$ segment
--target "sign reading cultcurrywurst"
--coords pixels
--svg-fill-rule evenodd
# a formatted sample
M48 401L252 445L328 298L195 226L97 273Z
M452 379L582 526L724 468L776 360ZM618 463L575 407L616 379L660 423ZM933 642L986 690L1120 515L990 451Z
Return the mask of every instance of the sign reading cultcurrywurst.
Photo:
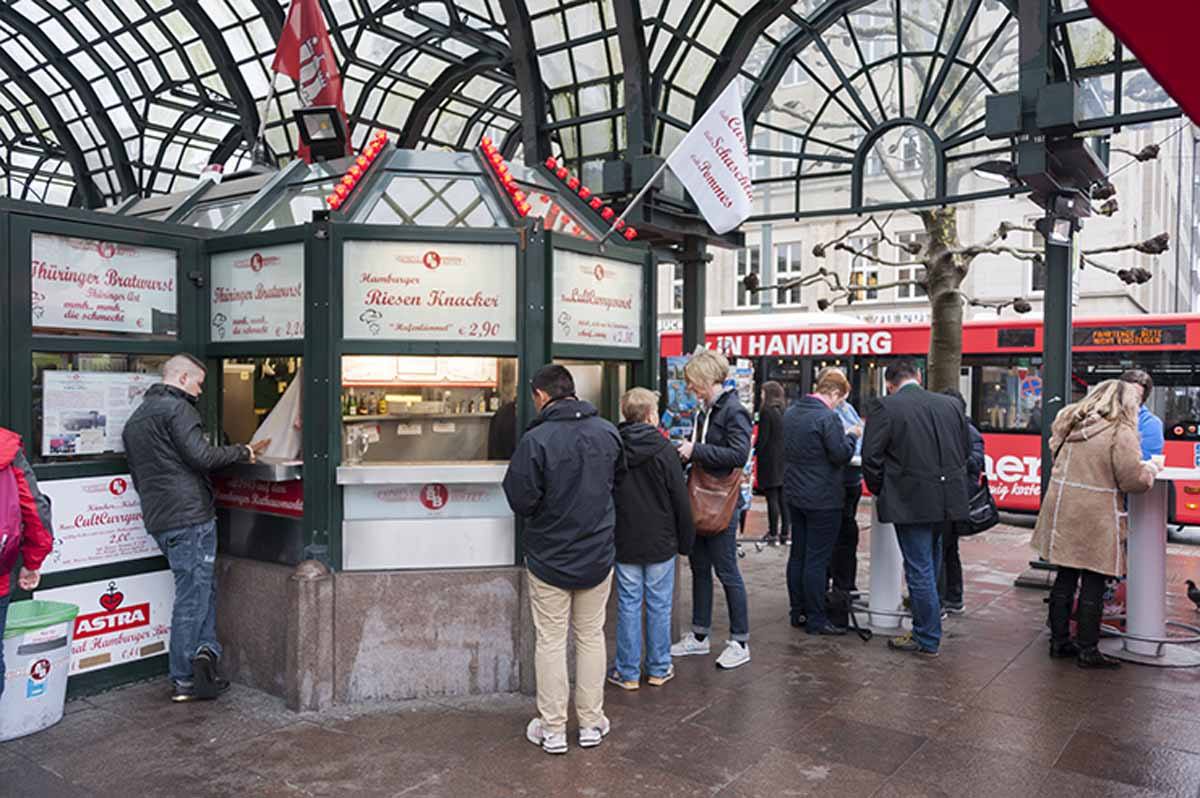
M503 244L430 243L367 241L347 241L344 247L344 337L348 339L516 341L517 331L516 247Z
M304 337L304 244L294 243L257 250L246 250L216 254L211 260L211 306L210 321L211 341L249 341L299 339Z
M554 343L633 347L641 346L641 333L643 293L643 268L641 264L591 256L557 249L554 254Z

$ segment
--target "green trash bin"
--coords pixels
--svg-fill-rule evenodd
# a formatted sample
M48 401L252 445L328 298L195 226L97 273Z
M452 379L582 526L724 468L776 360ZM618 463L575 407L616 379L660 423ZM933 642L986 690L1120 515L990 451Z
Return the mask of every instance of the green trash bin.
M79 610L76 605L50 601L23 601L9 604L4 635L4 691L0 699L0 742L28 735L54 725L63 717L70 662L74 623Z

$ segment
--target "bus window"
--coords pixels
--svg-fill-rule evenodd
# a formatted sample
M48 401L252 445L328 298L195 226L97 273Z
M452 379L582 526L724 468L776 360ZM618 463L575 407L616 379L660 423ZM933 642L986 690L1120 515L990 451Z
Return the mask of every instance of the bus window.
M1147 405L1149 409L1163 420L1165 437L1175 439L1196 439L1200 433L1197 426L1200 422L1200 386L1164 386L1156 385L1152 392L1151 398Z
M987 365L978 367L979 379L978 411L975 421L981 431L996 432L1041 432L1041 365L994 366Z

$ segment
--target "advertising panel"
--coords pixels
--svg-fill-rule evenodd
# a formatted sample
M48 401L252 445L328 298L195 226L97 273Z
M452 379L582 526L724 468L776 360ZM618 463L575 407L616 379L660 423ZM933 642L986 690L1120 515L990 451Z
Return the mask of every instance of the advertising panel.
M643 298L643 265L556 249L554 256L554 343L635 347L641 346L641 317Z
M139 497L128 474L61 480L43 480L38 488L52 500L54 527L54 548L43 564L43 573L51 573L161 555L161 551L153 538L145 531Z
M304 245L299 242L255 250L245 250L215 254L211 260L210 340L215 341L253 341L302 339L304 334Z
M44 409L42 447L42 456L69 456L123 451L121 436L126 421L141 402L147 389L162 380L158 374L47 370L43 376Z

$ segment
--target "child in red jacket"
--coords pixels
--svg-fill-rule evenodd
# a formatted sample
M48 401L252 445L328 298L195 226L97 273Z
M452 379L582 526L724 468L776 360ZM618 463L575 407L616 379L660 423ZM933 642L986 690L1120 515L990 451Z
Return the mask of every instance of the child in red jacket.
M18 585L22 590L33 591L40 583L40 569L45 558L52 550L53 540L39 513L39 502L41 498L31 477L32 472L22 453L20 436L11 431L0 427L0 640L2 640L7 616L10 588L10 574L19 554L23 561L18 577ZM4 688L3 646L0 646L0 695ZM45 519L49 522L48 506L41 501Z

